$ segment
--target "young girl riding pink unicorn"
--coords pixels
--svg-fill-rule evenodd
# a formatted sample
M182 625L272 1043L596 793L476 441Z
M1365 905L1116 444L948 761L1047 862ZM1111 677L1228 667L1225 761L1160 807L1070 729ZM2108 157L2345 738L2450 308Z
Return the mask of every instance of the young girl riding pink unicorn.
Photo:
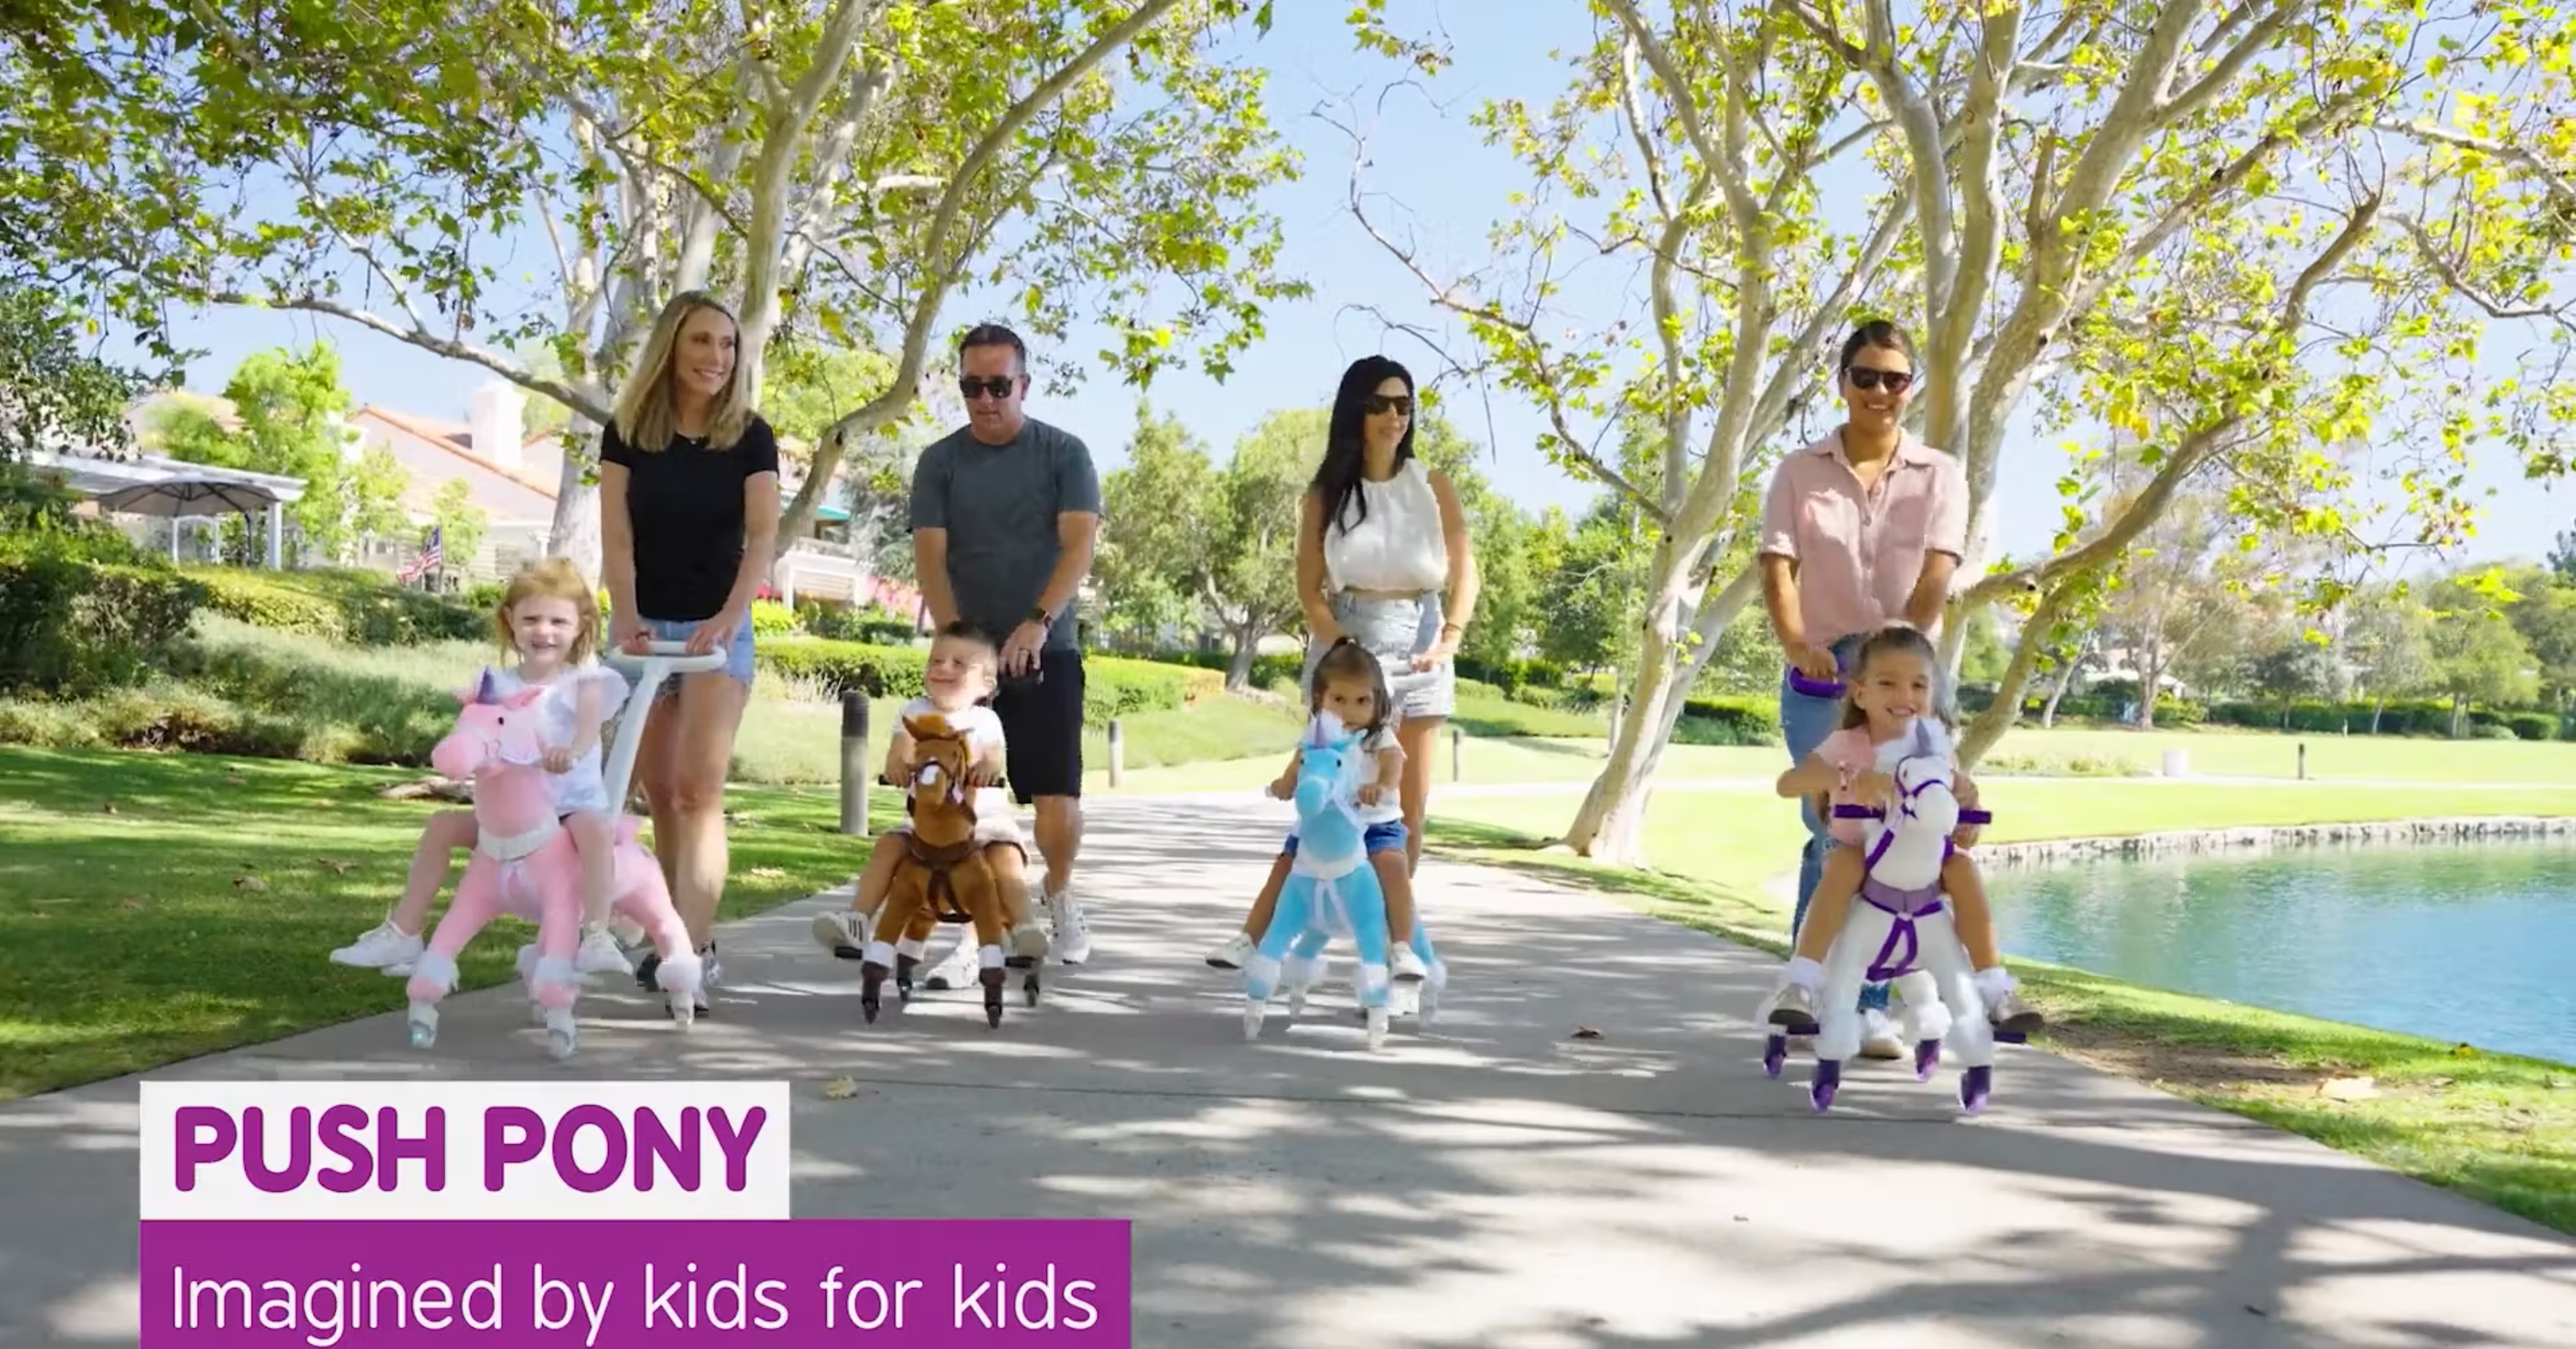
M595 594L575 566L563 558L544 558L525 565L513 576L493 617L497 640L516 659L513 668L491 672L495 694L503 698L529 687L547 690L537 704L550 791L559 818L571 836L580 861L583 931L577 966L585 973L633 970L607 929L618 803L606 799L601 748L602 727L627 697L627 682L618 672L593 662L603 629ZM435 814L423 831L404 895L382 924L330 955L335 963L405 975L423 950L426 913L452 870L452 853L475 846L478 828L471 810Z

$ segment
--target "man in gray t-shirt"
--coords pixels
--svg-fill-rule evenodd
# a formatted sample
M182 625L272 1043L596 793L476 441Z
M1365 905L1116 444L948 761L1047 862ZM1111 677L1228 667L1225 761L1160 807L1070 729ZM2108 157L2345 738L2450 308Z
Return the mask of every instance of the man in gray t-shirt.
M1001 648L1001 688L993 704L1006 736L1007 774L1018 801L1035 804L1036 839L1047 866L1041 893L1054 928L1053 951L1067 965L1087 961L1091 938L1069 883L1080 842L1084 675L1074 602L1091 564L1101 508L1098 477L1084 442L1063 430L1025 417L1022 405L1028 386L1025 344L1006 327L982 324L962 338L958 361L970 425L925 448L914 473L909 510L918 579L934 620L942 627L961 620L989 631ZM964 939L929 977L929 988L961 987L974 980L975 944Z

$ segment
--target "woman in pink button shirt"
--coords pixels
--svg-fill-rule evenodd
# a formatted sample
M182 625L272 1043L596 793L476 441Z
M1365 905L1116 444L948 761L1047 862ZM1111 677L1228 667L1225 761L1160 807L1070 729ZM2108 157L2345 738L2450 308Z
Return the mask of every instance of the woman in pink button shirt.
M1878 320L1858 328L1842 347L1836 385L1847 406L1847 421L1813 444L1786 457L1776 471L1765 504L1761 550L1765 601L1777 636L1793 667L1811 679L1833 683L1864 637L1890 621L1904 621L1937 636L1952 578L1964 551L1968 496L1962 465L1951 455L1924 445L1899 426L1916 379L1914 347L1904 330ZM1841 701L1799 692L1783 674L1779 717L1792 763L1802 763L1835 728ZM1828 847L1824 823L1810 801L1801 805L1809 836L1802 853L1793 930L1802 922ZM1894 1059L1905 1052L1884 1018L1889 992L1884 984L1865 988L1860 1002L1870 1021L1863 1054ZM1954 695L1944 680L1937 696L1946 708Z

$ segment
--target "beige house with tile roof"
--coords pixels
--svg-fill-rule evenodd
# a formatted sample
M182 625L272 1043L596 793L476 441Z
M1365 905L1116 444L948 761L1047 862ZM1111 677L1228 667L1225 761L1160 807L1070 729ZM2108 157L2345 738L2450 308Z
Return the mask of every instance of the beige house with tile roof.
M372 404L359 408L348 420L360 432L352 456L376 444L387 448L412 479L403 505L425 526L438 490L452 478L466 481L468 500L484 512L488 531L475 559L447 559L449 576L476 580L499 579L530 558L541 556L552 527L565 457L560 432L524 433L525 394L515 385L496 379L476 388L467 421L442 420ZM805 534L774 566L771 586L781 599L813 598L897 608L920 603L911 587L873 577L846 540L847 511L835 504L821 509ZM397 572L413 558L416 540L376 541L362 565ZM782 502L792 498L802 478L791 464L782 478Z

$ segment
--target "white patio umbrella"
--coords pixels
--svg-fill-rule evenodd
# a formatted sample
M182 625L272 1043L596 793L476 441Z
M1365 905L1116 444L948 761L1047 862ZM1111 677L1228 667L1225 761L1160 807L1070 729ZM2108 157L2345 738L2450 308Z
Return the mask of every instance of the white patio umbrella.
M235 514L251 515L279 502L278 495L257 484L211 479L176 478L140 483L98 496L96 500L101 511L162 518L202 517Z

